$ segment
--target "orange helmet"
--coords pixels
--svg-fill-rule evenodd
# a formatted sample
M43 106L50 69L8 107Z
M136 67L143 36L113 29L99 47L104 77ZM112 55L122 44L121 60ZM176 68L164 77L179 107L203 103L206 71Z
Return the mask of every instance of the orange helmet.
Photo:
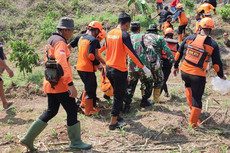
M171 28L167 28L165 31L165 35L168 34L174 34L174 30Z
M92 28L95 29L99 29L100 32L102 32L102 24L98 21L92 21L92 23L91 21L87 27L88 29Z
M202 26L200 27L204 28L214 29L214 21L210 18L204 18L200 21L199 26Z
M178 3L176 7L180 9L181 8L183 8L183 4L179 3L179 5Z
M99 33L97 37L100 38L102 39L100 40L105 39L106 35L105 29L104 31L102 28L102 32Z

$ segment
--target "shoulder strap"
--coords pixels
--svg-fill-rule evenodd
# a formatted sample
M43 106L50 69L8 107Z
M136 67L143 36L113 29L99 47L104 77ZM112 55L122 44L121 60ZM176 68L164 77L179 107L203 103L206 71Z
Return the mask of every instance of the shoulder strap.
M207 37L205 34L205 36L198 34L194 41L189 45L191 45L201 49L205 50L204 46L204 42Z

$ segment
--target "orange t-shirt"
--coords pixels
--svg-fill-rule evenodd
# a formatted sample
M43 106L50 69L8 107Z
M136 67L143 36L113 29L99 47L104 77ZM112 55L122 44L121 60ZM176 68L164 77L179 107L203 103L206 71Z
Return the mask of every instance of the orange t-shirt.
M134 62L138 67L143 68L144 65L143 65L138 56L135 52L132 45L131 41L130 36L127 32L120 29L113 29L107 34L106 43L107 48L106 53L106 65L117 69L123 72L128 70L126 65L127 61L127 53Z

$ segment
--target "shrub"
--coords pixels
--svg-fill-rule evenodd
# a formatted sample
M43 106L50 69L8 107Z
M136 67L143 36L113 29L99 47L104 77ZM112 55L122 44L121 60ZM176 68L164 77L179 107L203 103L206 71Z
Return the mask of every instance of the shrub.
M222 19L226 19L230 18L230 12L229 14L230 10L230 4L226 4L228 5L225 5L218 10L218 12L221 16Z
M194 6L194 1L188 0L181 0L182 3L184 3L185 7L189 9L189 10L193 10Z
M13 51L10 55L10 56L9 60L15 63L16 63L16 67L19 67L20 72L24 71L23 72L24 77L25 77L25 73L32 73L32 68L36 65L38 64L39 57L38 55L33 48L29 47L29 45L20 41L16 41L14 42L10 42L10 46Z

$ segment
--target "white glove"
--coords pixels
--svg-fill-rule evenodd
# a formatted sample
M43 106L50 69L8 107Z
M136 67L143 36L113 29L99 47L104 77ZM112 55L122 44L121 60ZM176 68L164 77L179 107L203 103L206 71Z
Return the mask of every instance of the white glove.
M149 77L151 76L151 71L145 66L142 68L146 76Z
M103 68L103 64L101 63L98 65L98 69L102 69Z

